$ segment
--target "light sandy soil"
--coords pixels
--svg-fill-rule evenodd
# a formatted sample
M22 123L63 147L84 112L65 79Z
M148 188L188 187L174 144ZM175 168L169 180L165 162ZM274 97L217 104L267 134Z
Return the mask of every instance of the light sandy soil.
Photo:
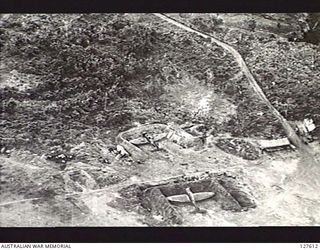
M137 208L125 209L118 203L120 196L117 191L131 184L155 180L159 180L178 175L199 173L204 171L221 172L227 171L247 185L247 191L253 195L257 204L257 208L237 213L222 210L214 201L210 200L199 203L201 207L207 209L208 213L203 215L192 213L193 207L187 204L178 206L177 209L183 214L184 220L183 226L269 226L320 225L320 218L318 210L319 200L316 194L305 193L302 189L298 194L292 189L283 184L286 177L291 176L298 170L301 160L296 152L277 152L270 155L265 154L258 161L248 161L226 153L215 147L207 148L196 151L192 149L185 149L165 140L160 146L169 150L167 152L163 151L155 152L151 158L143 164L132 166L139 169L132 169L133 175L125 181L108 187L103 190L90 193L75 195L76 199L83 202L84 209L80 210L78 206L66 206L68 202L65 197L56 198L48 202L33 201L13 204L0 207L1 220L1 226L116 226L147 226L146 220L142 214L137 213ZM57 208L53 213L50 207L56 203ZM163 220L160 216L154 215L154 220ZM12 196L8 198L16 200L23 198ZM303 197L303 193L307 194L307 198ZM61 208L57 204L65 204ZM29 166L22 163L24 168Z

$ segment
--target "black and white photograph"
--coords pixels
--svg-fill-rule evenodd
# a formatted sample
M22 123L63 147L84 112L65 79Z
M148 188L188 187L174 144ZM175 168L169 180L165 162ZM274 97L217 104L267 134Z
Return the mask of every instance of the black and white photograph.
M294 13L12 13L0 14L0 96L1 100L0 153L0 227L231 227L320 226L320 13Z

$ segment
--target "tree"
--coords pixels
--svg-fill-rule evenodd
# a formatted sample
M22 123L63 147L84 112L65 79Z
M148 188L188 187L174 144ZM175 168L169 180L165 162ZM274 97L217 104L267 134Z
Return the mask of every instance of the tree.
M257 24L255 20L254 19L250 19L248 22L248 24L247 24L250 31L253 32L254 32L257 26Z

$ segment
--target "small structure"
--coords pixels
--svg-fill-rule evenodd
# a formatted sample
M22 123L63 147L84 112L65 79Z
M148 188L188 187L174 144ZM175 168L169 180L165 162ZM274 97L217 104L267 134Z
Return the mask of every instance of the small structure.
M126 151L124 147L120 145L117 145L116 148L117 153L117 157L115 157L120 159L121 158L130 156L130 154Z
M304 126L308 132L312 132L316 127L313 120L311 119L304 119L303 123L304 125Z
M316 127L313 120L311 119L305 119L302 121L297 121L293 122L295 129L298 135L302 137L303 141L306 143L313 141L312 130L313 132L316 128Z
M262 150L270 152L279 150L291 148L289 149L295 149L295 146L291 144L288 138L280 138L282 139L266 140L261 140L258 142L260 147Z

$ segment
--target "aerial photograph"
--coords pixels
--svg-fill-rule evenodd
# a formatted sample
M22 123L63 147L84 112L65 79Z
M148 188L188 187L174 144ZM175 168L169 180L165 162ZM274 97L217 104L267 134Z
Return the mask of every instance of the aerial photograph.
M0 227L243 227L278 226L320 226L320 13L128 13L20 14L0 14Z

